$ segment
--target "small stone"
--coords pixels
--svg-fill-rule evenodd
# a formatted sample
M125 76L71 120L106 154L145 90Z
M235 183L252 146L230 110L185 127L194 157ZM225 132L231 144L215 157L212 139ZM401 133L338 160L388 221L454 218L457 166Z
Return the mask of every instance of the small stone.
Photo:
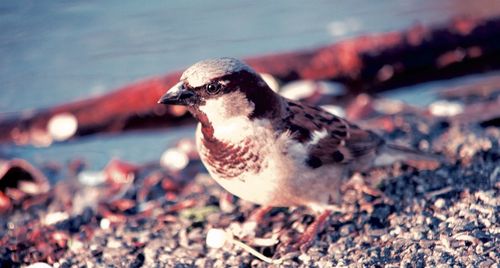
M103 255L103 250L97 245L94 244L90 246L90 253L95 257L99 257Z
M109 219L105 218L103 218L102 220L101 218L100 224L100 228L104 230L106 230L110 228L111 223Z
M188 165L189 161L187 154L179 149L175 148L171 148L171 149L166 150L162 155L160 159L160 164L165 167L173 171L179 171L183 169Z
M380 113L387 114L396 114L401 112L404 108L404 104L402 101L391 99L384 98L380 99L376 99L373 106L374 110Z
M281 88L280 93L283 97L288 98L294 100L298 100L305 99L312 96L316 94L322 95L339 96L345 94L346 90L342 84L325 81L300 80L289 83L285 85Z
M106 180L106 176L105 172L99 171L83 171L78 174L78 181L83 184L89 186L96 186L101 184L105 182Z
M65 220L69 218L69 215L65 212L54 212L46 215L43 221L44 224L47 225L52 225Z
M393 230L390 231L390 235L391 234L395 236L399 235L402 231L402 230L400 226L396 226Z
M76 253L85 246L84 245L81 241L80 241L76 239L72 239L74 240L70 240L69 247L70 251Z
M348 236L354 232L355 228L353 224L346 224L341 227L339 231L341 236Z
M298 100L307 98L313 95L315 91L316 85L315 87L315 82L311 80L300 80L298 81L292 82L287 84L282 87L280 93L283 97L294 100Z
M52 266L47 263L42 262L39 262L32 264L26 267L29 268L52 268Z
M486 259L488 260L483 261L479 264L479 268L484 268L497 267L499 266L494 266L495 263L490 259Z
M442 198L438 198L434 203L434 205L438 208L443 209L446 204L445 200Z
M273 75L265 73L260 73L261 78L265 81L268 86L275 92L278 92L280 88L280 86L279 82Z
M219 248L223 247L226 242L227 238L227 235L225 231L221 229L213 228L208 231L206 239L206 243L208 247L213 248Z
M412 233L412 238L415 240L421 240L425 238L425 234L421 232L417 231L416 231Z
M108 248L118 249L118 248L122 247L122 242L116 239L112 238L108 239L106 246Z
M47 128L48 132L53 139L57 141L63 141L68 139L72 137L76 132L78 128L78 123L77 119L73 114L67 113L62 113L54 116L48 121Z
M344 109L342 107L334 105L322 105L321 108L334 115L341 117L345 117L346 114Z
M441 100L440 100L433 103L429 106L429 109L432 114L436 116L453 116L459 114L461 114L464 110L464 108L462 104L457 102L453 102Z

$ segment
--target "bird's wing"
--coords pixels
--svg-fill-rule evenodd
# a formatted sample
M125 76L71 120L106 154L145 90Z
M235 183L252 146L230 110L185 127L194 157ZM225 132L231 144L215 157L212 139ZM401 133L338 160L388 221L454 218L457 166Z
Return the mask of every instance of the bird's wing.
M318 167L325 164L356 164L356 162L365 162L367 158L372 159L379 147L384 144L384 140L376 134L370 131L364 130L353 124L318 107L310 106L297 102L291 101L287 101L287 116L285 119L287 128L292 134L297 141L308 144L309 152L309 158L306 160L311 167ZM359 163L361 166L365 163Z

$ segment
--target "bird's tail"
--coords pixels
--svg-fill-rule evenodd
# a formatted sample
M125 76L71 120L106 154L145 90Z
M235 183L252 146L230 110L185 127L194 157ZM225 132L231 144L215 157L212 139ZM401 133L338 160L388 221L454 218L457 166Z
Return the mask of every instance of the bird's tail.
M431 153L424 152L406 147L398 145L392 144L385 144L382 149L378 156L376 157L374 165L377 166L382 166L389 165L395 162L408 160L421 161L429 161L438 163L445 162L445 158L443 156Z

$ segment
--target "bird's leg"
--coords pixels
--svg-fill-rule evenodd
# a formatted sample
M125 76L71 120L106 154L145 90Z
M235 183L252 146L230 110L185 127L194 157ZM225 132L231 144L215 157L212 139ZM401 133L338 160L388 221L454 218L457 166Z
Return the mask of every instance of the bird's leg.
M260 223L265 216L265 215L271 211L273 207L269 206L260 206L251 213L248 219L248 221L252 221L258 223Z
M242 228L243 232L243 236L247 236L254 237L257 230L257 226L259 226L262 221L267 213L271 211L273 207L269 206L261 206L254 210L250 215L247 220L243 223Z
M299 250L303 252L308 248L316 237L319 232L324 228L324 224L325 222L331 214L333 212L330 210L325 210L317 217L316 218L313 223L309 225L301 236L299 240L293 245L294 250Z

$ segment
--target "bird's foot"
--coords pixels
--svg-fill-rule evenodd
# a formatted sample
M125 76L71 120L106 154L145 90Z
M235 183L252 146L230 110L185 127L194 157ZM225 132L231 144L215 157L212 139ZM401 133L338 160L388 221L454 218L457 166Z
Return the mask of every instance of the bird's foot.
M252 221L258 223L260 223L266 215L268 213L272 210L273 207L269 206L261 206L254 210L250 215L248 219L248 221Z
M304 252L309 248L319 232L321 232L324 227L325 222L327 221L332 212L331 210L326 210L316 218L313 223L309 225L301 236L299 240L292 245L292 250Z

